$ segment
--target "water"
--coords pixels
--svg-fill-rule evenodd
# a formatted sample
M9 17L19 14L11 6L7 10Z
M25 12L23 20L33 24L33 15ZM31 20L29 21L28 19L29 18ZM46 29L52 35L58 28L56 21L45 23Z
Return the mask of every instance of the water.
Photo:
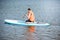
M32 0L34 1L28 0L29 1L21 0L0 0L0 40L25 40L29 39L33 40L31 39L36 40L60 40L60 21L59 23L60 19L60 0L45 0L47 1L43 0ZM13 19L22 20L26 20L27 19L26 15L23 19L23 15L27 13L27 8L29 8L30 7L32 9L35 15L37 23L38 21L43 22L47 22L51 24L49 27L41 27L35 26L35 32L30 34L30 32L27 32L28 28L29 27L20 26L12 25L4 24L4 19ZM30 39L30 37L31 37L31 38Z

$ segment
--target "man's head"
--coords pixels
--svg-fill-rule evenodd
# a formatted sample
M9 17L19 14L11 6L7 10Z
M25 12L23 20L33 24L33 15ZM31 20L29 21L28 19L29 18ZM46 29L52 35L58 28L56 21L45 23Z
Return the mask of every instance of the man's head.
M29 11L32 9L28 8L28 12Z
M32 11L29 7L28 9L28 13L30 13Z

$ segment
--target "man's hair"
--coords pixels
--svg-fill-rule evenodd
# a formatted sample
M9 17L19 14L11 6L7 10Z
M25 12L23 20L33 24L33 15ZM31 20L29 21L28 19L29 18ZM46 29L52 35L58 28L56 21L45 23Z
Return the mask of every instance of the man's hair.
M31 10L29 7L28 10Z

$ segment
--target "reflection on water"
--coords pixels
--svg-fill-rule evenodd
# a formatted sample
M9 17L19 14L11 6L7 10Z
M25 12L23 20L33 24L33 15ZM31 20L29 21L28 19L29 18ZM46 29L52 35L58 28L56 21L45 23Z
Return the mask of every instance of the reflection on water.
M27 40L34 40L34 35L33 34L35 31L35 27L33 26L29 26L27 30L25 35Z
M51 25L51 26L44 28L46 27L41 27L39 26L40 27L35 26L37 27L33 27L32 28L34 28L34 31L30 31L33 30L31 28L31 27L20 26L18 26L12 25L14 26L6 24L5 23L4 27L0 27L0 31L1 37L0 35L1 40L58 40L56 39L60 40L60 26L55 26Z

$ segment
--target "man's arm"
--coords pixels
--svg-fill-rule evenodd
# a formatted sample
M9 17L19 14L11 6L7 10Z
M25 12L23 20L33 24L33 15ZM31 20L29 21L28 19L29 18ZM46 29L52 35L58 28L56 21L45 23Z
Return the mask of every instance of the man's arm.
M28 13L27 15L28 19L30 19L30 15L32 14Z

